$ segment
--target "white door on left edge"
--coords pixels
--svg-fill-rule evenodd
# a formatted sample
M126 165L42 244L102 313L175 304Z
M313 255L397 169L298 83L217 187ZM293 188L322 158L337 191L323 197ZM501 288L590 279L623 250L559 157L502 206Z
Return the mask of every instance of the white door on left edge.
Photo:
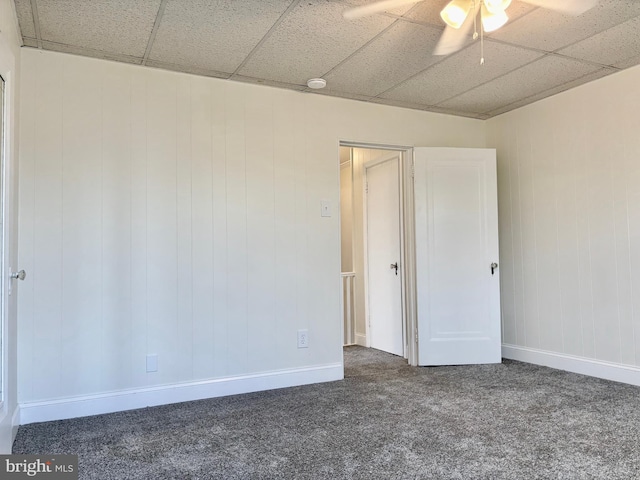
M397 155L382 162L366 167L367 199L367 261L369 337L371 347L400 356L404 355L403 340L402 299L400 264L400 165L399 156Z

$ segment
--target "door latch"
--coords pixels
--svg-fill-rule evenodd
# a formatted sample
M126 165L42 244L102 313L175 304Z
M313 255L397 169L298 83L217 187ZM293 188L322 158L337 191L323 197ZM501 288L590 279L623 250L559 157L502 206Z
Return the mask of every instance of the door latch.
M491 262L491 274L494 275L494 270L498 268L498 263L493 262L492 264Z
M390 268L393 269L395 269L395 275L398 275L398 262L392 264L390 264Z

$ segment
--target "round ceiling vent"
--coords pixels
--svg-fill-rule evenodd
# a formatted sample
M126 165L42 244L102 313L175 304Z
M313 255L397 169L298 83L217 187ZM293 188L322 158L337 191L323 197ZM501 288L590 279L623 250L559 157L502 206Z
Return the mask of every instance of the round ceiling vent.
M308 79L307 85L309 88L314 89L320 89L325 87L326 85L326 80L325 80L321 78L314 78L309 80Z

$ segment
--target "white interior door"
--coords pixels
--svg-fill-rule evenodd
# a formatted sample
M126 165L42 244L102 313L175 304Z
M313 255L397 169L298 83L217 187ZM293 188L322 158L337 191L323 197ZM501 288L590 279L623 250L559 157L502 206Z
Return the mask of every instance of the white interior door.
M401 253L400 246L400 166L399 155L371 166L366 166L367 200L367 281L369 329L369 343L371 347L397 355L404 356L402 309L402 298L400 266Z
M499 281L498 262L497 184L495 149L415 148L414 153L414 171L417 312L419 365L444 365L497 363L501 361Z

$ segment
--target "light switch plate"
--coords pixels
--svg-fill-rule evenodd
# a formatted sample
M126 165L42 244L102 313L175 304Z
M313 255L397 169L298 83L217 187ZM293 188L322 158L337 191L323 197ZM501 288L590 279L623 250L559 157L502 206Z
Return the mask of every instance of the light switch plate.
M321 200L321 216L324 217L331 217L332 215L331 202L328 200Z

